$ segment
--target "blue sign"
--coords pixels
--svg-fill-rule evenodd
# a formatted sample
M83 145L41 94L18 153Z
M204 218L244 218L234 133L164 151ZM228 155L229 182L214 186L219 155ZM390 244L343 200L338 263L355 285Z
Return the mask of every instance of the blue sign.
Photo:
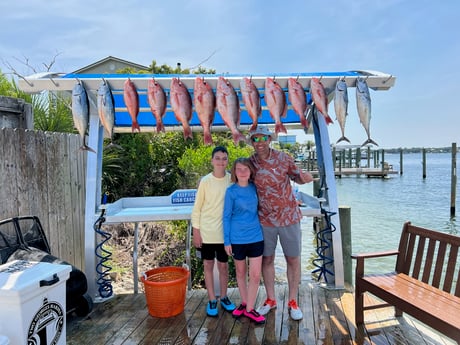
M196 190L194 189L192 190L178 190L172 193L171 196L171 203L174 204L192 204L195 202Z

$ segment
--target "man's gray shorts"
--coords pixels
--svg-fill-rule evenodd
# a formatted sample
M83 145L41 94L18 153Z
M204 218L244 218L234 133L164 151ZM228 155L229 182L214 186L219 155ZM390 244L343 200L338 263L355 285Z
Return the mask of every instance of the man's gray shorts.
M275 254L276 246L279 239L281 245L285 256L295 257L300 256L301 252L301 231L300 222L288 226L282 227L272 227L262 226L263 230L264 240L264 251L263 256L274 256Z

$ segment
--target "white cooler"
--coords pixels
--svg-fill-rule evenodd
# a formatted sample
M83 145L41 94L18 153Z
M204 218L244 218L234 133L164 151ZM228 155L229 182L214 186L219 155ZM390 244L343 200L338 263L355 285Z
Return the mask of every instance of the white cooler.
M0 266L0 334L7 336L11 344L56 345L66 343L66 282L69 277L71 266L58 264L17 260Z

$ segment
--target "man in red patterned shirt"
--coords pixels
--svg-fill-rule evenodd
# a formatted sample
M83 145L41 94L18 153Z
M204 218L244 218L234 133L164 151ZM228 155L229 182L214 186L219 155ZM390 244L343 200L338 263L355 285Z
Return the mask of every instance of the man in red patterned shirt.
M299 320L304 317L297 303L298 286L300 282L301 229L300 224L302 215L291 187L291 180L298 184L303 184L314 181L312 175L299 169L291 156L286 153L271 148L270 144L274 136L268 127L259 125L255 130L249 132L249 137L255 152L250 158L256 170L255 179L259 201L259 217L263 228L264 240L264 249L262 267L263 278L267 296L265 303L257 311L262 315L267 314L271 309L276 308L276 303L274 287L275 275L274 263L276 246L279 238L287 264L287 276L289 295L288 307L290 316L294 320Z

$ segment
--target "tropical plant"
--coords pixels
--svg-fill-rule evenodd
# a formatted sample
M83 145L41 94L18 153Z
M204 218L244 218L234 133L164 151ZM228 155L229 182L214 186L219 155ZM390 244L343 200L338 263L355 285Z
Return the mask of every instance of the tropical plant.
M76 131L74 127L69 101L52 93L46 91L40 94L32 96L32 104L34 116L34 127L36 130L56 132L60 132L75 133Z

